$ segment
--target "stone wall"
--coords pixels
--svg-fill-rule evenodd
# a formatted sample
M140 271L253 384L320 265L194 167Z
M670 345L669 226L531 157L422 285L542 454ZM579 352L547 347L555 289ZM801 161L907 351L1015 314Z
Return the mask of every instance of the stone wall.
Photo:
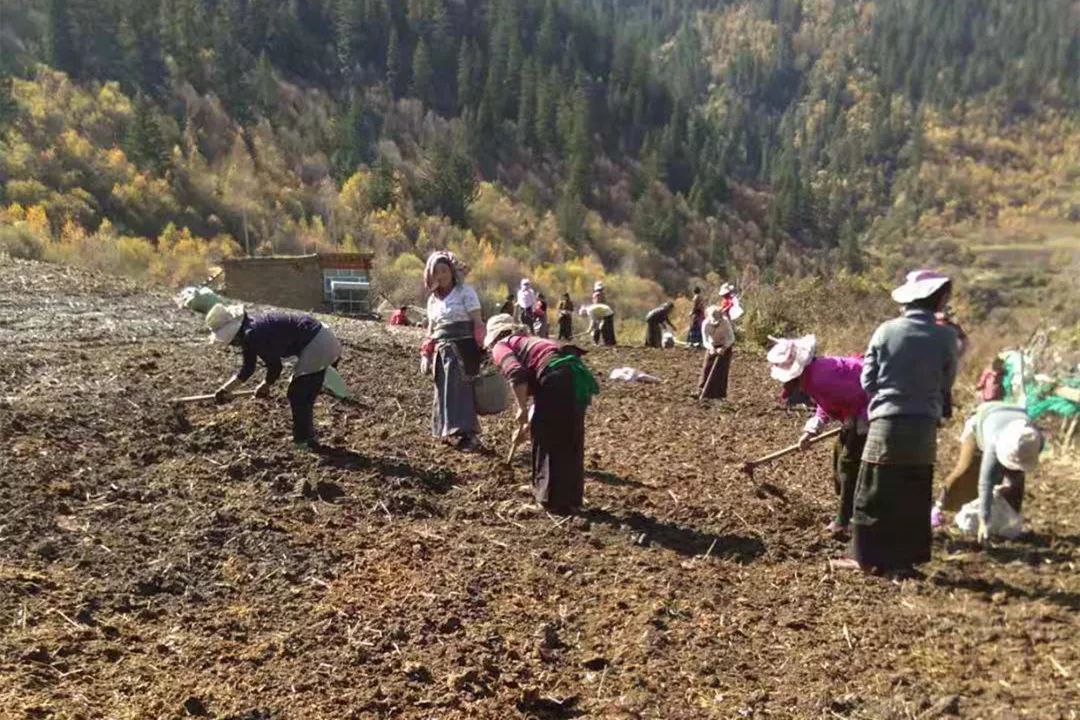
M227 260L223 263L225 282L224 294L231 298L256 303L275 305L305 311L321 311L324 307L322 270L317 255L308 256L253 258Z

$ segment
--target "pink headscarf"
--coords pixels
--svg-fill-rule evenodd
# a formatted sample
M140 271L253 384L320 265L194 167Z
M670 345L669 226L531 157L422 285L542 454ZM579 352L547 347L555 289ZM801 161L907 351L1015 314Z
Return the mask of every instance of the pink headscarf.
M425 287L429 290L435 290L434 271L435 265L440 261L445 261L450 265L454 278L455 285L461 284L467 271L463 263L457 259L455 255L449 251L437 251L430 254L426 262L424 272L424 281Z

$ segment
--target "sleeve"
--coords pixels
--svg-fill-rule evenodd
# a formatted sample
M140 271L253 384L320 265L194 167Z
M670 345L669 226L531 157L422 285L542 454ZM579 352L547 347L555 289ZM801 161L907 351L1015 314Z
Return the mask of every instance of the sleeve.
M943 417L947 418L951 418L952 414L952 389L956 378L958 354L956 344L950 341L946 354L944 373L943 402Z
M712 330L715 326L709 321L704 321L701 326L702 340L703 347L707 350L713 350L715 346L713 339Z
M241 368L236 375L236 379L242 383L247 381L254 374L256 367L257 354L254 349L247 345L243 346L243 359Z
M469 312L481 310L481 304L478 296L474 288L466 285L462 287L462 299L465 309Z
M527 382L527 372L510 346L504 340L495 344L491 350L493 360L500 371L514 386Z
M868 397L872 401L877 392L878 386L878 354L883 330L879 327L873 334L863 360L863 365L860 380L862 386Z
M266 374L265 381L267 385L272 384L277 381L281 374L282 370L282 363L279 357L271 359L263 358L265 364L267 369Z
M996 450L993 443L988 443L982 454L978 483L979 517L989 526L992 508L994 483L997 472Z
M821 432L831 419L819 403L814 414L806 423L803 429L804 433L812 435L816 435Z

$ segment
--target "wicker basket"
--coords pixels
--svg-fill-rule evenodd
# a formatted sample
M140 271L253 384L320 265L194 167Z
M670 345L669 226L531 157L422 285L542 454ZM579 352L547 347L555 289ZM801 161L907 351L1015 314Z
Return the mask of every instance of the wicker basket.
M484 372L475 378L473 385L475 409L478 415L494 415L503 412L509 404L509 389L506 381L501 374L494 370Z

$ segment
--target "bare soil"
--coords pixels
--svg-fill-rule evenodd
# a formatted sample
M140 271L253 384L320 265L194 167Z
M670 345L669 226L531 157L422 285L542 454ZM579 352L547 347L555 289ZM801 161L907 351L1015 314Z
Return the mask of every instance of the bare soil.
M1029 484L1027 536L982 554L970 541L942 532L923 579L896 581L828 569L845 548L823 532L835 508L827 446L760 468L753 482L738 471L740 462L793 442L805 416L780 410L762 359L749 351L736 354L728 403L700 402L693 398L700 356L688 350L597 349L586 358L602 379L615 366L630 365L664 378L661 385L629 385L606 381L588 416L586 510L570 518L552 517L530 504L526 451L511 468L501 463L510 437L510 416L484 419L485 454L464 455L430 439L431 384L417 375L417 331L335 318L330 321L347 346L342 374L358 394L354 403L320 399L316 418L331 452L320 454L292 450L283 382L270 399L173 408L168 398L211 390L239 364L236 356L207 346L197 317L175 308L166 294L119 279L57 266L3 260L0 264L0 717L11 718L523 718L913 718L1076 718L1080 712L1080 488L1075 467L1048 463ZM943 442L940 477L952 459L953 443Z

